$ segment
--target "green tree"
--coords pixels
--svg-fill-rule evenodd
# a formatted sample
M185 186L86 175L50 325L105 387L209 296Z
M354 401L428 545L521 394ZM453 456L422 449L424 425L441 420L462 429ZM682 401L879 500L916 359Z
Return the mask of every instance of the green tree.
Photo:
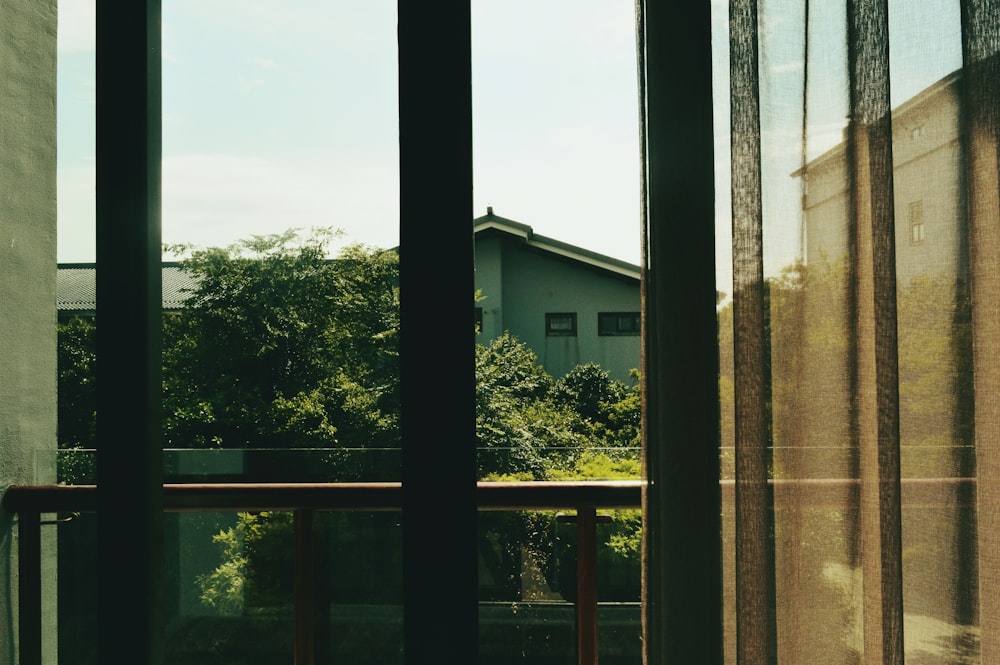
M343 249L333 261L326 258L333 233L321 230L303 238L292 230L281 235L259 236L232 246L192 251L182 264L196 284L180 314L165 319L164 370L165 438L169 447L284 448L362 448L398 446L398 255L358 245Z
M588 443L581 433L580 416L553 398L554 379L538 364L535 353L508 332L485 345L476 344L476 433L479 450L479 477L502 476L541 479L568 453Z
M398 265L397 254L355 244L328 258L333 232L320 231L307 235L292 232L258 237L224 248L172 250L185 253L182 267L195 279L184 308L163 318L163 389L165 446L172 448L316 449L324 480L389 479L398 471L394 462L382 466L358 463L347 449L391 449L399 446ZM555 479L638 477L639 395L638 374L630 387L613 379L598 365L583 365L557 381L546 372L530 349L508 333L488 343L475 345L477 438L480 478ZM198 581L203 603L221 613L239 613L246 606L282 606L288 580L269 579L273 570L289 570L290 517L276 513L246 513L214 537L221 563ZM78 320L60 327L60 440L63 446L94 446L94 321ZM513 514L482 540L484 557L489 539L517 544L527 537L544 568L555 561L543 533L554 526L553 515ZM638 520L631 516L616 521L611 551L626 559L634 558L638 541ZM521 549L512 545L493 563L501 577L520 565ZM338 542L355 536L354 528L346 523L336 530ZM300 479L305 464L297 462L288 480ZM268 480L282 479L273 465L267 465ZM317 465L309 464L310 477L316 477Z
M92 319L76 317L57 326L58 402L57 440L60 451L57 460L57 474L60 482L75 483L94 483L96 470L94 455L88 449L94 448L96 433L96 326Z
M58 325L58 436L60 447L68 448L91 447L94 441L96 422L96 328L93 320L76 317Z
M640 379L638 370L633 370L631 386L611 378L610 373L596 363L579 364L554 383L553 395L557 403L567 406L582 419L583 432L595 447L640 447L641 404Z

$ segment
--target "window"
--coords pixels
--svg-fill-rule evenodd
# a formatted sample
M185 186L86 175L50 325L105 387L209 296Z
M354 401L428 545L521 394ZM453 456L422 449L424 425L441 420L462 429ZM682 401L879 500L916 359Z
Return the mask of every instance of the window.
M400 195L407 261L404 278L410 298L404 306L404 400L411 408L402 420L411 445L406 452L403 538L406 555L405 639L407 663L434 659L476 662L476 547L474 450L466 444L475 430L472 360L460 309L471 291L472 260L468 220L472 209L470 77L468 63L468 15L459 2L427 6L401 2L399 21ZM102 339L102 403L125 405L102 432L100 494L102 524L97 578L101 588L98 639L102 661L123 657L153 662L162 661L162 619L163 545L158 370L160 299L160 177L162 169L160 27L159 2L114 6L97 2L97 219L103 319L114 334ZM692 10L653 13L639 24L652 35L642 70L670 72L653 78L643 110L651 120L649 177L658 185L662 167L674 168L663 156L711 150L711 112L705 105L672 103L678 97L704 100L711 79L705 51L688 48L688 42L709 46L707 3L692 3ZM688 360L715 358L713 317L688 317L685 297L703 304L700 313L714 315L714 282L709 272L712 229L708 194L712 192L709 160L695 160L683 169L684 182L672 176L649 191L668 202L649 209L678 212L674 199L684 202L682 215L696 221L677 230L655 216L646 227L670 243L655 259L685 275L658 285L672 317L680 311L686 322L664 351ZM678 571L695 581L710 577L693 568L715 569L716 550L687 535L712 534L718 503L668 476L652 499L697 525L668 533L668 565L651 565L655 573ZM690 617L699 629L671 618L649 632L658 640L675 645L677 633L697 647L720 644L709 633L717 608L719 594L710 589L690 593L679 618ZM691 426L688 414L712 411L688 407L709 392L688 390L658 411L673 437L707 441L718 426L710 416ZM683 462L696 454L717 466L716 446L661 446L672 457L658 460L662 469L692 470ZM687 362L669 378L686 387L717 374L702 363ZM576 335L576 313L545 318L561 334ZM27 23L40 39L55 35L54 13L46 14L52 24ZM427 233L427 210L435 211L435 234ZM16 80L50 83L35 71ZM683 605L671 599L650 606L671 609ZM716 473L703 486L717 492ZM18 21L27 0L14 4ZM426 168L428 155L444 168ZM434 547L427 547L427 533L435 533ZM685 150L671 144L694 139ZM436 390L427 391L428 377L434 377ZM690 108L697 112L694 118L679 117ZM679 652L679 661L700 659ZM686 130L659 132L660 126ZM442 402L451 413L439 416ZM38 198L55 200L46 190Z
M474 322L477 334L481 333L483 328L483 307L474 307Z
M598 314L598 332L599 336L636 336L640 334L640 322L641 320L639 312L606 312Z
M546 313L545 324L546 322L546 336L577 336L577 317L576 313Z
M908 212L909 216L910 232L910 244L921 244L925 239L925 230L924 219L923 200L910 203Z

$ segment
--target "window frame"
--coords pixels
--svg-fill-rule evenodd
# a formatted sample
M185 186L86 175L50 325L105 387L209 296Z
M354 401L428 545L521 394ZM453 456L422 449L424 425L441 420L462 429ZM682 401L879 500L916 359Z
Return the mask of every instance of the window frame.
M636 4L641 128L643 268L643 444L648 485L643 498L644 573L643 631L647 662L722 663L721 572L722 554L718 452L719 426L714 227L714 152L710 2L671 3L641 0ZM404 662L476 662L478 656L476 550L475 446L467 445L475 427L473 353L456 353L468 340L464 307L472 290L471 25L469 0L422 3L399 1L401 374L406 411L403 422ZM97 0L97 112L98 288L103 328L121 335L103 334L99 405L117 417L103 420L98 501L102 516L98 540L101 595L98 642L102 660L162 661L162 497L159 404L161 102L160 0L119 3ZM430 397L451 407L448 419L422 407ZM426 233L427 211L435 210L436 233ZM453 258L445 280L439 255ZM425 381L432 374L441 389L427 392ZM420 330L430 311L439 326ZM430 156L447 170L425 168ZM427 548L426 533L435 532L435 547Z
M578 333L578 318L576 312L547 312L545 315L545 333L546 337L576 337ZM569 328L556 327L556 321L565 320L569 323Z
M923 199L911 202L908 204L908 218L910 231L909 236L909 241L911 245L918 245L923 243L926 238L926 230Z
M641 332L641 312L598 312L597 318L598 336L639 336ZM630 322L627 327L623 328L620 324L626 316ZM609 327L605 326L605 321L613 321L613 325Z

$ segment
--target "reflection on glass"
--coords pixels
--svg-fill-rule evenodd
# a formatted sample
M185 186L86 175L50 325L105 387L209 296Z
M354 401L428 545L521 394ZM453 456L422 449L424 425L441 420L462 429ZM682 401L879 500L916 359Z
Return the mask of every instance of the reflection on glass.
M316 662L402 663L402 581L400 512L386 511L280 512L190 512L166 514L164 530L166 663L194 665L222 662L247 665L292 660L298 622L307 622L314 630L310 643ZM491 511L481 513L478 535L481 663L576 663L579 536L575 513ZM636 665L641 662L639 515L637 509L599 512L596 537L597 636L600 662ZM96 563L96 514L85 513L59 526L59 634L61 659L81 665L96 663L96 603L99 593L92 571ZM303 614L303 601L313 606ZM426 546L435 547L431 533Z
M489 512L480 514L479 543L480 567L480 661L486 663L577 663L577 527L573 516L548 512ZM597 534L598 645L600 661L610 663L641 663L640 589L638 511L615 511L599 522Z
M885 101L892 109L888 117L867 117L848 81L848 20L843 7L789 0L766 5L758 19L761 159L719 154L721 210L729 216L729 178L760 168L764 286L759 292L734 294L748 308L758 295L764 308L766 442L772 491L767 508L773 536L777 652L778 662L851 663L871 656L864 649L894 637L882 628L876 589L891 582L886 560L901 564L903 643L907 661L934 663L978 662L980 644L973 424L974 404L968 219L966 213L968 158L962 136L964 96L957 3L894 3L888 14L891 70ZM736 662L736 572L735 448L741 435L735 405L751 398L735 389L735 374L747 349L734 343L734 319L740 315L730 300L719 308L721 374L727 662ZM878 468L887 468L889 455L873 452L894 434L886 425L897 410L901 491L901 560L873 535L892 513L878 506ZM898 340L891 349L879 324L891 315ZM891 170L881 181L877 155L884 146ZM895 264L881 277L878 260L888 258L892 241ZM720 283L741 268L720 261ZM729 115L728 88L719 89L720 113ZM890 392L884 378L898 359L898 375ZM874 220L885 213L895 224L885 233ZM719 52L719 72L729 72L728 54ZM877 88L878 74L857 84ZM718 227L747 222L727 217ZM719 15L720 45L728 42Z
M294 649L296 612L295 577L305 573L295 562L295 528L302 528L291 513L266 512L229 514L188 514L173 516L168 527L168 564L174 575L168 585L168 663L259 663L291 660ZM314 622L315 638L313 645L316 662L388 663L402 661L402 592L399 514L394 512L374 513L317 513L312 524L313 553L316 562L309 592L316 613L302 620Z

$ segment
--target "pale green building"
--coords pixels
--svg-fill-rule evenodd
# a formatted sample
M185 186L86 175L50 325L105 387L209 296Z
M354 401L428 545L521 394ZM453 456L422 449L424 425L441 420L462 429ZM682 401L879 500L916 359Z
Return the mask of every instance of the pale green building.
M627 381L633 368L638 368L640 361L640 270L639 266L535 234L530 226L495 215L489 207L486 215L474 219L475 241L475 286L482 299L476 303L476 319L480 326L479 342L487 342L508 331L530 347L550 374L559 377L578 364L591 362L601 364L615 378Z

